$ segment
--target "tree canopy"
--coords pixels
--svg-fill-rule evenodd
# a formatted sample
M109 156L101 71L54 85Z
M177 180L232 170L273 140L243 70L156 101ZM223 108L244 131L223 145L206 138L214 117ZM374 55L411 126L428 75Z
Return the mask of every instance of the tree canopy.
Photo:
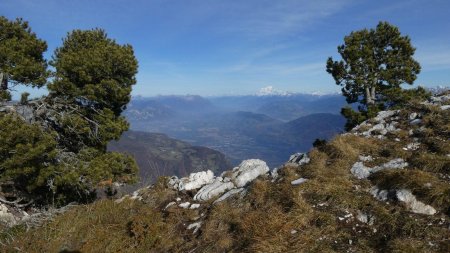
M111 186L114 182L131 183L136 181L137 165L133 158L127 155L107 151L108 142L119 137L130 126L121 114L130 99L132 87L135 83L138 64L131 45L120 45L108 37L103 29L75 30L69 33L61 46L55 50L51 63L54 68L51 82L47 83L47 64L41 55L46 48L46 43L38 39L28 26L27 22L18 19L13 23L2 17L0 21L0 66L4 77L11 81L38 87L48 84L49 95L37 100L28 101L27 94L23 94L21 103L15 104L20 110L0 110L0 124L3 128L0 132L0 185L2 192L7 184L14 191L18 199L30 199L42 203L64 204L73 201L87 201L92 200L99 185Z
M20 84L35 87L42 87L46 82L49 73L47 70L47 63L42 54L47 50L47 43L36 36L32 31L27 22L19 18L14 21L10 21L4 17L0 15L0 82L1 80L0 92L6 93L9 88L9 84L15 85Z
M100 29L95 29L91 30L75 30L69 33L63 42L63 45L55 50L54 55L50 63L56 70L55 80L47 86L52 96L74 99L99 109L107 108L113 111L117 116L121 113L125 106L130 100L130 95L132 87L136 82L135 76L137 72L138 63L134 55L133 48L129 45L119 45L114 40L109 38L104 30Z
M402 36L398 28L386 22L380 22L375 29L354 31L344 38L344 44L337 47L342 60L334 61L332 57L328 58L326 66L327 72L331 74L338 85L343 86L342 91L344 95L349 103L359 102L366 105L373 105L379 100L384 91L393 88L399 88L402 83L412 84L416 78L421 68L418 62L414 60L413 56L415 51L408 36Z
M74 113L58 114L57 119L60 125L68 126L61 129L64 134L67 148L76 151L84 147L93 147L104 149L110 140L119 138L123 131L128 130L128 124L124 117L120 115L129 101L132 87L136 82L135 76L137 72L138 64L131 45L120 45L108 37L105 31L101 29L93 29L91 30L75 30L69 33L63 41L63 45L56 49L50 63L55 69L55 78L48 86L50 93L50 98L69 104L67 110Z

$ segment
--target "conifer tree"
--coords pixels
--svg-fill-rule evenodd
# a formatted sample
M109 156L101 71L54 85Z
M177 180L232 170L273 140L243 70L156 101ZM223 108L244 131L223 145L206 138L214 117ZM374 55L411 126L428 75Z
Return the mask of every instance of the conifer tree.
M117 139L128 129L128 123L121 114L129 100L132 86L136 83L137 61L130 45L120 45L108 37L102 29L84 31L76 30L68 34L61 47L56 49L51 64L55 67L54 78L48 86L50 94L42 99L28 103L26 93L23 97L21 105L36 110L26 120L18 111L0 112L0 124L3 128L0 132L0 186L11 185L14 190L19 193L16 197L20 199L37 200L40 204L51 203L59 205L73 201L86 202L95 198L96 189L105 182L131 183L136 181L137 165L134 159L130 156L114 152L107 152L106 146L110 140ZM36 86L45 84L44 74L41 79L35 79L31 84ZM11 30L11 38L20 37L23 30ZM8 59L1 57L1 66L7 66ZM19 19L19 24L27 24ZM39 45L45 45L44 41Z
M63 41L63 45L56 49L50 64L55 68L55 80L48 85L50 97L61 102L67 103L69 107L77 106L77 110L68 109L73 113L60 114L58 120L65 127L61 130L65 139L67 148L76 152L85 147L94 147L105 150L106 145L110 140L119 138L123 131L128 130L128 123L121 114L129 100L132 87L136 82L135 77L138 65L132 47L128 44L120 45L114 40L109 38L104 30L100 29L76 30L69 33Z
M49 73L47 70L47 63L42 54L47 50L47 46L46 42L38 38L32 31L27 22L19 18L14 21L9 20L3 16L0 16L0 95L4 98L10 98L9 92L10 84L14 86L20 84L33 87L41 87L45 84Z
M326 71L332 75L337 85L342 86L342 92L348 103L359 103L358 112L349 107L343 108L341 112L347 119L346 129L348 130L366 119L374 116L379 111L384 109L388 106L400 101L404 102L410 96L411 92L406 93L402 90L401 85L406 84L412 85L417 76L420 72L421 66L413 57L415 50L408 36L402 36L398 28L386 22L380 22L375 29L364 29L352 32L347 36L345 36L343 45L338 46L338 51L342 59L338 61L334 61L332 57L327 58ZM417 90L420 95L427 95L421 90Z
M373 105L378 101L384 90L395 88L399 88L401 84L412 84L416 78L421 68L418 62L414 60L413 56L415 51L408 36L402 36L398 28L386 22L380 22L375 29L354 31L344 38L344 44L337 47L338 51L342 58L340 61L334 61L330 56L327 61L327 72L331 74L338 85L343 86L342 91L344 95L349 103L359 102L368 105Z

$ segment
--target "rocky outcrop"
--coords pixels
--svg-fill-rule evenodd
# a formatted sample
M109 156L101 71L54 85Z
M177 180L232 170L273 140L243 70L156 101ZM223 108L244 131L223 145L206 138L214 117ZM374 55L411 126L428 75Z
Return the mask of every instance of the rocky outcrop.
M389 133L399 131L396 127L398 124L398 116L399 110L380 111L375 118L365 121L359 125L352 129L351 133L362 136L367 137L374 136L380 139L383 139L385 135Z
M417 200L415 196L411 192L411 191L406 189L394 190L396 189L388 190L381 190L377 187L373 187L370 192L376 198L381 201L397 200L404 203L409 210L414 213L420 214L433 215L437 212L432 206L424 204L423 202Z
M175 187L180 191L186 190L187 191L201 188L203 186L209 183L214 179L214 175L212 171L208 170L209 171L204 171L195 173L191 173L188 178L183 178L177 182L179 183L175 186L172 187Z
M270 171L267 165L264 161L257 159L244 160L238 167L233 168L231 172L224 172L220 177L215 177L212 171L207 171L192 173L187 177L179 179L176 177L171 177L168 183L169 187L178 191L191 191L198 190L194 195L193 200L203 202L221 196L223 193L225 197L221 199L221 201L238 192L242 191L243 188L259 176L267 174ZM237 189L229 194L228 192L233 189Z
M362 161L357 162L352 166L351 171L352 174L359 179L364 179L368 177L373 173L383 170L390 169L402 169L409 165L408 164L408 163L403 160L404 159L398 158L385 163L378 166L373 167L373 168L365 166Z
M231 182L229 178L224 178L218 177L211 183L206 185L200 189L194 197L193 199L197 201L206 201L218 196L219 196L227 191L232 189L236 186Z
M214 202L215 203L213 204L218 203L225 200L234 195L240 193L245 193L245 192L244 188L234 188L236 189L231 189L231 190L224 194Z
M405 203L406 205L412 212L420 214L432 215L436 213L436 211L432 206L428 205L425 204L417 200L415 196L411 193L411 191L405 189L401 189L396 192L397 199L400 201Z
M234 168L233 171L231 178L236 187L243 187L258 177L258 176L266 174L269 170L269 169L265 162L261 160L257 159L249 159L251 160L246 160L242 162L239 166Z

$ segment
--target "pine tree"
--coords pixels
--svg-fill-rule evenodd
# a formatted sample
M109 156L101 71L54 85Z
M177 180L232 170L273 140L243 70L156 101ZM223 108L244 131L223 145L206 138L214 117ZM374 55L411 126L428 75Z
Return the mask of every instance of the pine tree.
M47 70L47 63L42 54L47 50L47 46L46 42L38 38L32 31L27 22L19 18L14 21L10 21L3 16L0 16L0 94L2 98L10 99L9 92L10 85L14 86L20 84L33 87L43 87L49 74Z
M22 96L22 105L35 110L31 115L27 115L28 120L35 123L26 122L20 112L0 112L0 124L3 128L0 132L0 186L10 185L19 199L33 200L42 204L51 204L61 205L72 201L87 202L95 199L96 191L100 186L111 186L113 182L132 183L136 181L137 165L134 159L130 156L114 152L107 152L107 144L110 140L117 139L128 129L128 122L121 114L129 100L132 86L136 83L137 61L130 45L120 45L108 37L103 30L95 29L86 31L76 30L68 34L61 47L57 48L51 62L55 69L54 78L48 86L50 94L43 99L27 102L27 95ZM36 79L32 84L37 86L45 83L44 74L41 79ZM12 30L10 37L20 37L21 30ZM2 58L2 66L6 66L7 59ZM19 24L27 24L19 19ZM109 181L109 185L103 183Z
M398 28L386 22L380 22L375 29L355 31L344 38L344 44L337 47L338 51L342 58L340 61L334 61L330 56L327 61L327 72L331 74L338 85L343 86L342 91L344 95L349 103L359 102L366 105L372 105L376 103L384 91L393 88L399 88L401 84L412 84L416 78L421 68L418 62L414 60L413 56L415 49L411 44L409 36L402 36Z
M338 51L342 58L341 60L335 61L329 56L326 66L326 71L332 75L337 85L343 86L342 91L348 103L359 103L358 108L359 112L354 111L351 107L343 108L341 112L347 119L346 129L349 130L366 119L372 117L379 111L400 102L404 103L414 92L404 92L400 85L405 84L412 85L417 76L420 72L421 66L413 57L415 50L408 36L402 36L398 28L386 22L380 22L375 29L365 29L351 32L348 36L345 36L343 45L338 46ZM427 95L421 90L417 90L420 96Z

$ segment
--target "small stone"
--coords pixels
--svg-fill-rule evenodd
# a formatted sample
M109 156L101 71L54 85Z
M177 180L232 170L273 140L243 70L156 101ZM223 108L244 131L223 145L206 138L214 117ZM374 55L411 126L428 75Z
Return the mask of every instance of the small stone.
M194 229L193 234L195 234L200 228L202 224L201 220L200 222L196 222L192 224L191 224L186 228L189 230Z
M421 144L416 142L414 143L410 143L406 146L406 150L415 150L419 149L420 145Z
M298 178L300 179L293 180L291 183L291 185L299 185L309 180L304 178Z
M423 121L420 119L415 119L409 122L411 123L409 124L413 125L417 125L421 123Z
M190 204L192 205L188 208L192 209L196 209L200 207L200 204Z
M165 210L172 206L176 204L176 202L171 202L169 203L168 203L164 209Z
M414 112L409 115L409 119L412 120L416 119L418 115L416 112Z
M359 155L359 160L363 162L370 161L374 160L373 159L372 156L368 155L370 156L367 156Z
M186 208L185 209L189 208L190 204L190 202L185 202L178 205L178 206L182 208Z

